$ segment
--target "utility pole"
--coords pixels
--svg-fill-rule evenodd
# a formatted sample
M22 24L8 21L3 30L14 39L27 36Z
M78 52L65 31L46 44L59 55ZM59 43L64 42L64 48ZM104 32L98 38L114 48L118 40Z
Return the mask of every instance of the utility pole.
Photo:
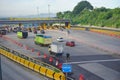
M0 54L0 80L2 80L2 71L1 60L1 52Z
M50 5L48 3L48 16L49 14L48 18L50 19Z
M39 18L39 7L37 7L37 14Z

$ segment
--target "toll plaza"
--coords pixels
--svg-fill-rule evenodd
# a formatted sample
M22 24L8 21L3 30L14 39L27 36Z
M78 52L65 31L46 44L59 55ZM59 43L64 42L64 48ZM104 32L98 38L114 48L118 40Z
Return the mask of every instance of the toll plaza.
M66 29L70 29L70 21L66 19L48 19L44 20L0 20L0 24L3 25L8 25L6 26L11 25L13 25L11 26L16 25L20 27L37 27L38 29L42 29L46 30L47 29L52 29L50 28L54 29L57 28L61 28L61 27ZM57 24L56 23L60 25L55 25L53 24Z

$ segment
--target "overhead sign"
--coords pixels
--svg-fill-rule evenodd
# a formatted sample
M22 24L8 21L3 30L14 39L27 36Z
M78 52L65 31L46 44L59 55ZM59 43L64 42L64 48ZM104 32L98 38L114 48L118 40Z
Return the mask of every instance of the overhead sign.
M62 71L65 72L72 72L72 66L69 64L63 64L62 67Z

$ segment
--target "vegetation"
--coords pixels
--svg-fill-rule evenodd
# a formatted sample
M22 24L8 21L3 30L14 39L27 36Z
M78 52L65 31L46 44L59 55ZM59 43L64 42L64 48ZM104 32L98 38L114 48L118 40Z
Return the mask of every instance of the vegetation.
M93 7L89 2L85 1L83 1L79 2L74 8L73 11L58 12L57 15L58 18L63 19L70 19L72 24L79 24L84 25L88 25L92 26L91 25L104 27L105 26L109 27L120 28L120 8L110 9L104 8L106 7L97 8L93 9Z

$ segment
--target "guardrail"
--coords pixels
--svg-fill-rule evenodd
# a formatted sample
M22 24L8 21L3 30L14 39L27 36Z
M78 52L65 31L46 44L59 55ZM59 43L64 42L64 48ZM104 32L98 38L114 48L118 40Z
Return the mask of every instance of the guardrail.
M1 54L6 57L24 66L30 69L43 75L52 79L57 80L66 80L65 74L60 70L55 67L52 66L48 64L33 58L27 55L23 54L20 53L14 50L2 45L1 43L0 45L0 54Z
M115 37L120 38L120 29L116 29L108 28L104 27L106 28L102 27L104 28L98 27L85 27L81 26L83 27L77 26L72 26L71 29L80 30L90 31L93 32L105 35L107 35Z

